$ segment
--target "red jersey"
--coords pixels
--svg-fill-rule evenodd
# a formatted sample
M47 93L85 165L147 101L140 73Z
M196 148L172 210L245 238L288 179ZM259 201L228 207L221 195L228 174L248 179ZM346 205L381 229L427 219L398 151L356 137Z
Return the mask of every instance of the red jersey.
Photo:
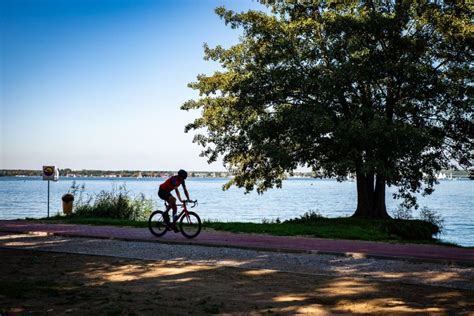
M169 193L170 192L176 188L180 186L179 185L183 184L184 187L185 185L185 181L179 177L177 176L173 176L169 178L159 186L160 190L164 191Z

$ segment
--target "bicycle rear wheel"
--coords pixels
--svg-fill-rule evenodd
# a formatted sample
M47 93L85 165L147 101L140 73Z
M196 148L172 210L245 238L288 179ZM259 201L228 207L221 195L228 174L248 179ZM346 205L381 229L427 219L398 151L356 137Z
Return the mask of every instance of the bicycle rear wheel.
M185 237L190 239L196 237L200 233L202 226L201 221L199 217L196 213L192 212L188 212L188 215L184 214L181 218L179 223L181 232Z
M149 218L148 225L150 232L154 235L158 237L163 236L167 231L167 225L164 218L164 212L160 211L156 211L151 214Z

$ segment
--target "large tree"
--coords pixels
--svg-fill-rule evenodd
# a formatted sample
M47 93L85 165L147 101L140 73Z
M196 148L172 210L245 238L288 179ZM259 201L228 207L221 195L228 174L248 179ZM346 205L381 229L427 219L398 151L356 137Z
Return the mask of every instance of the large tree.
M385 203L386 185L398 186L396 197L401 198L406 206L416 206L415 192L431 193L436 182L435 174L455 162L465 167L471 166L473 155L473 61L473 11L468 1L389 0L383 1L362 1L289 1L278 2L265 1L268 12L252 11L238 13L218 7L215 12L231 27L243 31L239 43L229 48L205 46L205 58L220 63L222 70L210 75L201 75L189 86L199 91L200 98L186 102L181 109L201 109L201 116L187 126L186 130L198 130L194 141L205 147L203 153L211 163L221 156L226 167L235 173L235 177L229 184L260 192L275 186L280 187L285 176L301 165L323 170L326 176L344 177L349 173L356 174L357 206L354 216L380 218L389 217Z

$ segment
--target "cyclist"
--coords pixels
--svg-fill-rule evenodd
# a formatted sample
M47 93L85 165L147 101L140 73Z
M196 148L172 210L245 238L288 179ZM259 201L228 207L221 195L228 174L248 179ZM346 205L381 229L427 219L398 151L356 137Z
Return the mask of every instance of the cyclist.
M170 207L173 211L173 221L172 225L174 230L177 230L175 225L177 218L177 211L176 198L170 193L175 190L178 199L182 204L183 202L178 188L181 184L183 186L183 190L186 196L187 200L191 200L185 184L185 180L187 177L187 172L181 168L178 172L178 174L169 178L163 183L159 186L158 196L169 203L169 206L165 213L166 218L164 219L169 222L169 217L168 212Z

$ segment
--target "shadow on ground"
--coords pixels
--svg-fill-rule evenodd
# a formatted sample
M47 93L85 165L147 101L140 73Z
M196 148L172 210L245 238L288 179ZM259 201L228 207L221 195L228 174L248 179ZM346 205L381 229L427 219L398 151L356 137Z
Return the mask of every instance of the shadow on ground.
M276 272L272 270L247 269L206 265L192 265L180 262L162 261L147 261L96 256L9 249L0 249L0 314L46 313L91 314L131 315L136 314L203 314L207 313L262 314L329 313L386 313L395 314L422 313L467 313L474 310L474 295L472 291L371 280L367 279L329 276L315 276L291 273Z

